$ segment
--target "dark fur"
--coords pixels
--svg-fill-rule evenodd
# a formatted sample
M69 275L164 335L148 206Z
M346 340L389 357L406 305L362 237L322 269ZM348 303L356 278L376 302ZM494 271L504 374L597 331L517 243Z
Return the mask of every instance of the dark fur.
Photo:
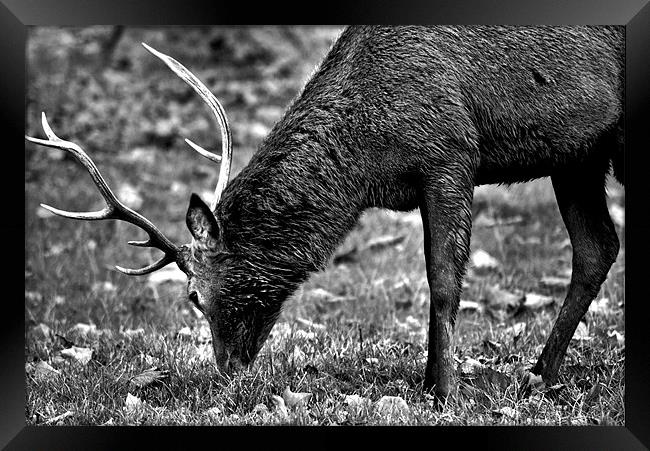
M431 314L426 386L435 385L438 394L448 394L451 382L451 335L469 248L473 187L480 184L521 182L550 175L574 247L573 276L567 299L535 371L553 382L576 325L597 292L618 252L618 241L605 205L604 179L611 164L622 183L622 135L624 40L622 27L475 27L352 27L344 31L320 67L248 164L227 186L215 212L219 225L218 244L195 270L211 278L208 313L215 335L246 364L257 354L287 297L313 272L322 269L364 210L372 206L406 211L420 207L425 225L425 252L431 296Z

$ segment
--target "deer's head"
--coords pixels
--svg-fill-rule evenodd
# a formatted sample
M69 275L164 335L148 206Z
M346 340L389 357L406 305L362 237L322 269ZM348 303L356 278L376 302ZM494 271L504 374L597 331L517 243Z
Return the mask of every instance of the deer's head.
M143 44L145 48L158 57L197 92L209 107L221 129L222 152L221 156L213 154L189 140L184 140L197 152L213 162L220 163L220 172L213 200L210 206L203 202L198 195L192 193L186 217L187 226L192 236L192 242L178 247L162 234L160 230L144 217L120 202L109 187L92 160L77 144L56 137L48 123L44 112L41 123L48 140L26 137L29 141L49 147L61 149L70 153L87 169L107 204L101 211L76 213L65 211L41 204L45 208L57 215L78 220L96 220L113 219L126 221L143 229L150 236L146 240L128 242L135 246L156 248L164 252L163 257L148 266L138 269L129 269L116 266L119 271L129 275L146 275L174 262L188 277L187 295L190 302L203 313L210 326L216 363L221 371L230 371L252 363L271 329L279 313L280 307L277 303L265 303L259 292L264 292L263 277L256 283L250 283L250 264L244 255L230 252L222 236L222 223L214 213L230 174L232 149L230 131L224 110L221 104L201 81L176 60Z
M280 312L280 304L265 296L268 289L264 284L264 275L262 270L255 270L253 261L247 256L230 250L222 235L222 226L218 218L207 205L196 194L192 194L186 217L187 226L193 238L191 244L182 246L178 264L188 277L188 298L204 315L210 325L215 359L219 368L225 370L238 369L251 363L262 346ZM251 280L251 274L255 274L255 280Z

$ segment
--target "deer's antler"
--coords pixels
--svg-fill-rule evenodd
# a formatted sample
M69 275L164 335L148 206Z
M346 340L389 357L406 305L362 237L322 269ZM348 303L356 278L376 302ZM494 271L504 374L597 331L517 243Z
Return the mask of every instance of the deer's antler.
M184 139L192 148L206 158L216 163L221 162L219 176L214 195L210 208L214 211L229 178L231 167L232 145L231 133L224 109L217 99L201 81L180 63L173 58L156 50L144 43L141 44L154 55L161 59L171 70L194 89L209 107L216 119L221 131L222 149L222 153L221 157L206 150L194 143L188 139Z
M142 275L150 273L171 263L177 261L180 249L161 233L149 220L120 202L109 187L91 158L77 144L63 140L56 136L48 124L45 113L42 113L42 127L48 139L46 140L25 136L28 141L48 147L57 148L69 152L85 167L107 204L104 209L93 212L70 212L62 210L43 204L41 206L55 214L63 217L80 220L99 220L110 219L121 220L137 226L144 230L149 236L148 240L138 241L129 241L128 244L140 247L154 247L165 253L159 260L146 267L138 269L131 269L115 266L120 271L129 275Z

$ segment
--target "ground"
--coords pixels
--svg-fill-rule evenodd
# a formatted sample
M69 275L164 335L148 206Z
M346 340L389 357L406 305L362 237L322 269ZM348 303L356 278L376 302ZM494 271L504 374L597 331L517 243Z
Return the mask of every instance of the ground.
M151 262L157 252L128 247L125 241L142 237L143 233L133 226L115 222L85 223L53 217L37 205L41 202L69 210L96 210L103 204L85 171L59 151L26 145L25 357L27 388L25 411L28 424L549 424L624 424L624 189L609 179L609 204L621 242L621 253L599 295L571 343L557 385L521 393L522 380L539 355L564 297L571 264L571 248L548 179L514 187L477 187L473 209L472 260L465 282L455 333L454 352L460 389L441 407L422 389L429 305L420 214L368 210L325 270L313 276L288 302L252 370L230 377L220 376L213 365L207 324L186 299L185 280L174 265L149 277L131 278L115 271L112 265L137 266ZM210 149L219 149L218 134L199 98L138 43L143 41L179 59L203 80L224 103L234 133L234 176L247 161L337 36L338 28L177 28L165 30L98 27L87 29L31 28L28 47L29 79L27 133L41 138L40 111L45 111L55 132L80 144L91 155L121 199L157 224L175 243L190 240L183 220L192 190L209 201L218 170L187 149L185 136ZM291 392L312 394L299 403ZM384 396L401 397L393 405Z

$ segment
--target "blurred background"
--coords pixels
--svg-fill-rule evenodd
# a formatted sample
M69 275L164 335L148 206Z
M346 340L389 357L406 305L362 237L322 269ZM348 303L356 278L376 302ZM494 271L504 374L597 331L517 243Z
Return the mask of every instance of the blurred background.
M135 165L156 160L164 161L168 153L187 150L182 138L189 137L208 146L219 148L219 133L207 109L193 91L139 44L144 42L182 61L212 90L226 108L232 129L235 151L233 171L235 175L275 122L279 120L286 106L296 94L341 30L335 27L240 27L140 29L112 26L79 29L65 28L32 28L29 35L28 62L27 130L29 134L40 134L40 111L46 111L53 127L71 140L79 143L97 159L110 158L111 162L131 158ZM27 152L30 173L39 169L39 162L55 160L62 157L55 151L45 156ZM166 166L175 167L170 160ZM204 176L213 175L210 169ZM206 180L208 187L213 180Z

